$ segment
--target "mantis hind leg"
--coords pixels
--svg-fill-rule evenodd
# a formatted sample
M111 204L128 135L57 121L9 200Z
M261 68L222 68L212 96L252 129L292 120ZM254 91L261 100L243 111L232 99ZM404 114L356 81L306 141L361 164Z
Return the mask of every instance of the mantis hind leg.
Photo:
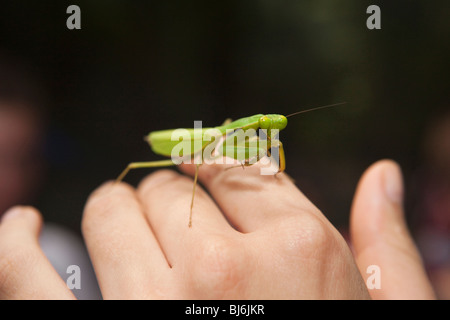
M134 169L143 168L164 167L176 165L171 161L173 160L163 160L161 161L141 162L134 162L129 164L122 172L116 180L116 184L117 183L123 180L125 176L129 173L130 170Z
M143 168L164 167L176 165L170 160L163 160L161 161L141 162L137 162L131 163L125 168L116 180L116 183L118 183L124 179L124 177L128 174L130 170L134 169ZM190 208L189 222L188 226L192 228L192 213L194 201L195 192L198 179L198 175L199 169L200 164L197 164L195 173L193 189Z
M190 209L189 221L188 226L190 229L192 226L192 213L193 209L195 192L198 179L198 175L200 164L197 164L194 178L193 190L192 195Z

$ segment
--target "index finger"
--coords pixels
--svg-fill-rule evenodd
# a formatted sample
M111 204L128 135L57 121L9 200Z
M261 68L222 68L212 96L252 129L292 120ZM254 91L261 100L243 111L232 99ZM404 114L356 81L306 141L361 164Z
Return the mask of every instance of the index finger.
M46 257L39 245L38 239L42 223L42 218L39 212L35 209L31 207L15 207L7 212L0 222L0 299L75 299L73 295Z
M85 207L82 223L82 230L97 276L102 293L104 298L112 298L155 297L160 285L164 285L164 281L169 281L169 265L147 221L133 188L124 183L115 184L109 183L101 186L90 196Z
M275 175L261 175L261 167L258 163L244 169L238 168L230 168L225 165L214 164L201 166L199 172L199 180L208 190L231 223L241 232L251 232L269 225L278 219L282 219L298 215L302 212L308 212L318 216L322 214L293 183L289 177L283 173ZM193 174L195 167L183 164L179 168L186 173Z

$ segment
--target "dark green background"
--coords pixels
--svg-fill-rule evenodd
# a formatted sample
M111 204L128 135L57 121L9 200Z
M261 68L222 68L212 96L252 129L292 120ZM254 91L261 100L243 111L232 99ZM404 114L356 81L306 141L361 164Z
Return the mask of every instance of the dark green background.
M280 134L287 153L287 171L306 195L338 226L345 226L357 181L365 168L378 159L393 158L403 166L407 187L407 206L410 222L415 222L420 200L420 175L426 165L423 146L424 134L433 121L449 109L450 1L273 1L14 1L2 2L0 24L0 48L34 65L48 92L50 122L48 152L49 172L37 204L48 220L59 222L78 230L84 203L90 192L103 181L115 178L128 162L159 159L142 140L142 136L153 130L193 126L193 120L203 120L205 126L220 125L228 116L234 119L258 113L288 114L302 109L344 101L349 104L337 108L318 111L289 119L288 127ZM81 7L82 30L66 29L66 9L71 3ZM366 29L366 9L371 3L381 7L382 30ZM132 172L126 180L135 184L150 171Z

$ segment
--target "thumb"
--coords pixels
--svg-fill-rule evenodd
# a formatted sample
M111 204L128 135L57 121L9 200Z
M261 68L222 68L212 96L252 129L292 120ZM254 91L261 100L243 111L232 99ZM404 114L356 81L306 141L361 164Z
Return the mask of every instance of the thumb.
M370 167L363 175L358 185L352 206L350 222L350 232L358 266L365 280L372 298L377 299L431 299L435 298L433 290L425 272L420 255L411 237L406 224L402 205L403 197L403 185L400 167L394 162L390 160L381 160Z

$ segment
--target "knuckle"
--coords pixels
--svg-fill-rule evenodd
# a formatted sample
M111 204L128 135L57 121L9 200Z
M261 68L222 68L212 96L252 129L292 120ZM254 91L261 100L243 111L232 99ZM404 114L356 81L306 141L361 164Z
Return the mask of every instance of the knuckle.
M165 185L174 180L180 178L180 175L172 170L166 169L161 169L157 171L150 174L143 179L139 184L138 189L139 193L143 195L147 195L156 189L160 188Z
M326 253L327 250L334 241L333 233L330 227L320 218L314 215L302 215L284 219L279 227L282 232L279 241L280 251L286 256L294 258L309 258L321 256Z
M120 212L119 208L130 199L130 194L123 192L111 192L111 194L106 195L98 197L87 202L86 207L85 207L81 225L83 232L88 232L92 230L92 228L97 228L111 219L116 212Z
M197 275L195 281L200 284L200 289L204 289L206 287L210 290L217 292L225 292L235 287L240 280L242 276L244 258L242 252L239 248L242 248L242 245L235 242L235 241L224 238L214 238L202 243L200 249L200 254L196 262L196 267Z
M42 223L42 217L39 211L35 208L31 206L14 206L16 207L12 208L13 213L12 214L18 213L19 215L15 217L13 221L17 221L14 224L16 227L12 227L13 229L17 227L17 225L26 223L26 225L31 226L35 226L39 227ZM7 215L6 218L8 217Z
M28 218L38 222L38 223L42 223L42 217L39 211L35 208L31 206L24 206L23 208L22 206L22 211Z

